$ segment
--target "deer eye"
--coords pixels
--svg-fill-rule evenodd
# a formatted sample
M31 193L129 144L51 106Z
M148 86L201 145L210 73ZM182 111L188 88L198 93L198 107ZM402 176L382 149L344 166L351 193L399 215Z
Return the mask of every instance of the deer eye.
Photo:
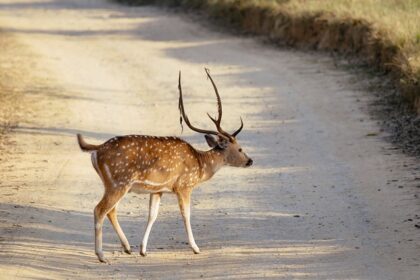
M239 152L242 152L242 149L240 147Z

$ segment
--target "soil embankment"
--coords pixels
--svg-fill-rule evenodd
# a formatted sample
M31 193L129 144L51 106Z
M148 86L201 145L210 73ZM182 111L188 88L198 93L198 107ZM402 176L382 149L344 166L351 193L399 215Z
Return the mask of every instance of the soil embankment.
M309 49L325 50L348 54L356 55L358 59L385 72L389 72L402 95L416 111L420 113L420 73L413 70L408 58L399 46L400 42L394 42L381 30L374 27L372 23L363 19L347 17L338 17L330 12L307 12L303 13L290 10L273 2L266 1L228 0L207 1L185 0L114 0L116 1L133 5L138 4L154 4L198 10L213 18L237 28L241 31L257 35L264 35L276 44L292 46Z

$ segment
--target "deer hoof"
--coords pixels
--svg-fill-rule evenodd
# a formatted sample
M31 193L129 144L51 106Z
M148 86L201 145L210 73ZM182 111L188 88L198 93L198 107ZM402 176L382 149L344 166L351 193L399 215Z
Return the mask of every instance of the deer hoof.
M143 246L141 244L140 249L140 255L144 257L148 256L147 255L147 254L146 250L143 250Z
M124 248L124 252L127 254L132 254L132 253L131 249L128 249Z
M197 246L196 248L192 248L195 255L196 254L200 254L200 250Z
M108 263L108 262L105 258L103 253L102 252L100 253L96 253L97 256L99 261L103 263Z

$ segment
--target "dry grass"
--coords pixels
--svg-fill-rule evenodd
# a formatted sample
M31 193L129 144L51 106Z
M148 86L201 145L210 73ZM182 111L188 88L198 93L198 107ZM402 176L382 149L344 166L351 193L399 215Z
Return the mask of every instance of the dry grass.
M291 0L289 1L280 1L279 5L293 12L299 13L314 12L332 12L336 17L343 18L357 18L364 19L371 23L375 29L380 30L391 42L402 50L416 76L420 77L420 0Z
M0 57L0 147L5 133L13 126L14 122L14 113L16 109L17 99L12 87L10 85L10 81L14 74L13 63L9 57L9 51L11 47L11 41L9 36L3 33L0 33L0 46L2 50Z
M5 33L0 30L0 114L0 152L8 145L7 133L15 127L16 127L24 112L24 108L28 105L23 101L23 97L25 90L25 83L30 77L30 64L27 58L31 56L26 51L26 49L16 42L12 35Z
M362 62L391 74L395 85L414 110L420 114L420 0L114 0L132 5L151 4L180 7L190 10L198 10L213 18L217 19L224 24L233 26L242 31L253 34L266 36L276 44L338 52L345 54L352 54L360 58Z

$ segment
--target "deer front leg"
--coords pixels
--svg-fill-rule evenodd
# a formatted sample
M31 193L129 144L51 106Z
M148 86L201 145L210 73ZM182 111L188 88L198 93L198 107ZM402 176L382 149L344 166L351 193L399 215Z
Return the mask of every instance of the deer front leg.
M149 213L148 222L142 242L141 246L140 247L140 253L142 256L146 256L148 254L146 253L148 240L151 229L157 217L161 199L162 193L156 193L154 194L150 194L149 207Z
M190 247L191 247L195 254L199 254L200 250L195 242L191 227L190 220L190 206L191 190L183 190L179 192L177 192L178 201L181 213L183 217L184 222L188 237Z

